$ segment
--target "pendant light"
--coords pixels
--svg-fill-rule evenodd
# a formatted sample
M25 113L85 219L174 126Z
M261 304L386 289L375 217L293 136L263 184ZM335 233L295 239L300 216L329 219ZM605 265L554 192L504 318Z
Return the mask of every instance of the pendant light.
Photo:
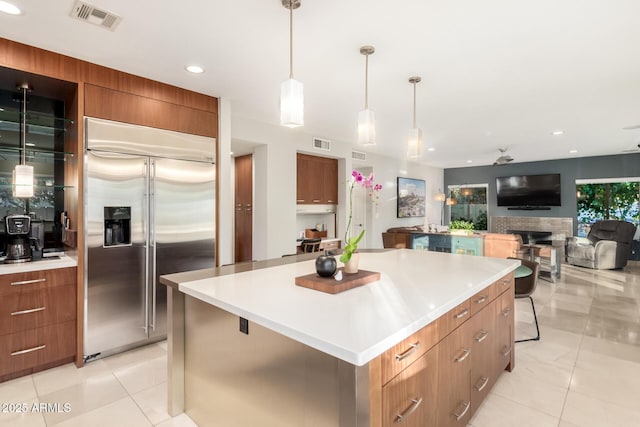
M421 77L417 76L409 77L409 83L413 84L413 123L412 127L409 132L407 151L407 157L412 158L418 158L422 156L422 130L416 126L416 84L421 81Z
M303 84L293 78L293 10L299 8L301 4L301 0L282 0L282 5L289 10L290 16L290 70L289 79L281 83L280 108L280 121L281 125L293 128L304 125L304 105Z
M368 108L368 57L375 52L375 48L372 46L364 46L360 48L360 53L365 56L365 99L364 110L360 111L358 117L358 143L361 145L375 145L375 115L373 111Z
M33 167L26 164L26 117L27 93L29 89L28 85L25 83L17 87L22 92L21 113L20 111L21 119L20 132L21 140L20 163L15 168L13 172L13 197L22 198L28 198L33 197L33 184L34 176Z

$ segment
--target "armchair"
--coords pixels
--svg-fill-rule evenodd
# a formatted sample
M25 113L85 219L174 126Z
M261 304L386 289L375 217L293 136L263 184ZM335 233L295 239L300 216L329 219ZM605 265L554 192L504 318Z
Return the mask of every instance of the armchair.
M484 236L484 256L500 258L505 258L510 257L522 259L527 255L528 249L523 247L523 241L521 236L517 234L486 233Z
M631 252L631 244L636 229L635 225L628 222L615 220L605 220L594 223L586 239L574 237L568 239L567 244L567 263L575 265L597 269L615 269L624 267L627 263Z

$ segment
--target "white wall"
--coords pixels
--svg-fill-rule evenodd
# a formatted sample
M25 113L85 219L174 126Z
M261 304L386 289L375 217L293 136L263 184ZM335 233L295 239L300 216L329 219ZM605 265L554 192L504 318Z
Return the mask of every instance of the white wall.
M337 214L337 236L343 238L348 213L346 206L346 190L352 169L370 167L374 171L376 183L382 184L379 203L372 207L371 224L367 226L367 247L382 248L381 233L390 227L421 224L439 223L441 203L433 202L433 194L443 187L444 170L405 160L369 153L365 162L351 159L351 150L364 151L362 147L334 140L330 152L312 149L312 135L306 134L303 128L292 129L263 123L231 114L231 139L259 144L254 150L254 223L253 260L276 258L295 252L295 241L298 233L296 217L296 153L301 152L339 159L339 204ZM426 180L427 205L425 218L402 219L396 218L396 179L399 176ZM220 227L233 227L232 221L223 221L223 217L232 217L233 207L232 193L224 197L220 190L220 211L227 209L231 214L220 216ZM220 252L232 246L225 242L221 233ZM231 177L220 176L220 185L232 182ZM231 157L221 155L220 162L232 162ZM220 259L226 259L221 252Z

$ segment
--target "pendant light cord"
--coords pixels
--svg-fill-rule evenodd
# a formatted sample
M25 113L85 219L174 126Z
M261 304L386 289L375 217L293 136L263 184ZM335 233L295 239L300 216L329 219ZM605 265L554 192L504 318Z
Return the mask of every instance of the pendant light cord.
M289 0L290 20L290 73L289 78L293 80L293 25L293 0Z
M416 83L413 83L413 127L415 130L416 126Z
M364 106L365 110L368 109L368 58L369 54L366 54L365 57L365 104Z
M23 93L22 106L21 135L21 149L20 164L25 166L26 162L26 112L27 92L27 88L21 87Z

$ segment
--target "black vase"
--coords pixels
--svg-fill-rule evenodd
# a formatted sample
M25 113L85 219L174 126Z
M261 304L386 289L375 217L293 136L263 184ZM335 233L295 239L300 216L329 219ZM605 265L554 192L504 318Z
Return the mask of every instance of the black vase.
M337 263L334 257L330 256L325 253L325 255L322 255L316 258L315 267L316 265L316 271L319 276L324 277L332 277L335 272L337 267Z

